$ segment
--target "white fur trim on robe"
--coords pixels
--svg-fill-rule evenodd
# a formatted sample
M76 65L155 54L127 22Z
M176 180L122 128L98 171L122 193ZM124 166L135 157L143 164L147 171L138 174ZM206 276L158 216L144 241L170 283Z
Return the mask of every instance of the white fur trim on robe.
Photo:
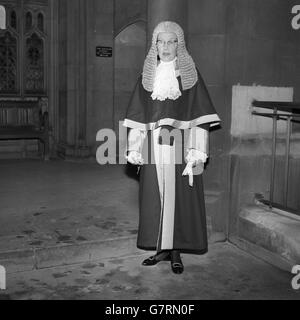
M128 136L128 140L126 152L125 151L126 155L129 151L135 151L141 153L142 153L143 144L146 136L146 131L143 131L139 129L130 129Z

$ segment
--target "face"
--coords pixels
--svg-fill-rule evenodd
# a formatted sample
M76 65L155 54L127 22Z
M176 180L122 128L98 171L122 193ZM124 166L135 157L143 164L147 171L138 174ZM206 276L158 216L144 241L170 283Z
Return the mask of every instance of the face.
M157 41L157 47L159 58L164 62L168 62L174 60L177 55L177 51L178 41L176 34L172 32L163 32L158 34Z

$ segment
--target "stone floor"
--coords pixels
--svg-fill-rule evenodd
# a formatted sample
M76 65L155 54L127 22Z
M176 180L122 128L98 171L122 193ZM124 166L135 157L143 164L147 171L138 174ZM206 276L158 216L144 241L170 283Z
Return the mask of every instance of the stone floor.
M219 243L210 246L209 252L206 256L183 255L183 261L185 265L185 272L180 275L176 275L171 272L169 262L164 262L152 267L141 267L141 261L149 255L126 257L115 259L105 259L91 263L86 263L69 266L30 271L8 275L6 291L2 293L2 299L32 299L36 300L43 299L101 299L124 300L159 299L166 300L173 299L177 300L228 299L300 299L300 291L293 290L291 285L292 275L267 264L227 243Z
M138 214L138 184L131 171L126 171L124 166L103 167L93 163L53 161L14 161L2 160L0 164L0 204L0 264L7 269L7 290L0 292L0 299L172 299L300 299L300 291L293 290L291 286L292 274L278 269L258 259L228 243L210 243L208 254L204 256L184 255L185 272L179 276L170 272L170 264L165 262L153 267L141 267L141 261L150 254L135 248Z
M97 253L100 244L107 253L114 247L114 253L118 256L125 253L132 253L128 249L137 233L138 205L138 182L130 176L131 172L126 172L124 166L113 166L105 167L92 163L53 161L46 162L38 161L16 161L1 160L0 165L0 174L2 182L0 186L0 263L9 269L9 272L22 271L38 267L56 266L58 262L63 263L75 263L98 258ZM99 257L103 258L103 251Z

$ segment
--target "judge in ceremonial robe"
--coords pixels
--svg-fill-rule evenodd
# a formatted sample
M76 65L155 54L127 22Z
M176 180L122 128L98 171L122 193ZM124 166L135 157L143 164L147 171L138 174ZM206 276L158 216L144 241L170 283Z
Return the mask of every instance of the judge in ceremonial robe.
M129 128L126 155L128 162L140 166L139 211L139 224L137 242L137 248L157 252L142 262L144 266L154 265L161 261L170 261L172 271L177 274L183 273L184 268L180 253L204 254L208 251L205 207L202 177L202 173L209 154L209 128L219 124L220 120L216 112L204 82L202 78L186 48L183 30L176 22L165 21L158 24L153 33L152 44L144 63L143 72L138 80L131 98L124 123L125 127Z

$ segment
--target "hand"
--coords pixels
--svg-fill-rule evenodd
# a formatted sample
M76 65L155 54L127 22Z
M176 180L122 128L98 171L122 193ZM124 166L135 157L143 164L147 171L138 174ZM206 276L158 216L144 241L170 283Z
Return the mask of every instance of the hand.
M193 161L189 161L191 162L188 162L182 174L184 176L188 175L189 177L189 184L192 188L193 186L193 175L199 175L203 173L204 167L204 163L200 161L194 169L193 168L195 164L195 162Z
M134 165L142 165L144 164L144 160L142 158L141 154L139 152L135 151L129 151L128 157L127 155L126 157L127 161Z
M193 164L193 167L195 167L202 163L205 163L207 159L207 155L204 153L198 150L194 149L190 149L187 154L186 159L185 157L187 163L190 162L194 163Z

